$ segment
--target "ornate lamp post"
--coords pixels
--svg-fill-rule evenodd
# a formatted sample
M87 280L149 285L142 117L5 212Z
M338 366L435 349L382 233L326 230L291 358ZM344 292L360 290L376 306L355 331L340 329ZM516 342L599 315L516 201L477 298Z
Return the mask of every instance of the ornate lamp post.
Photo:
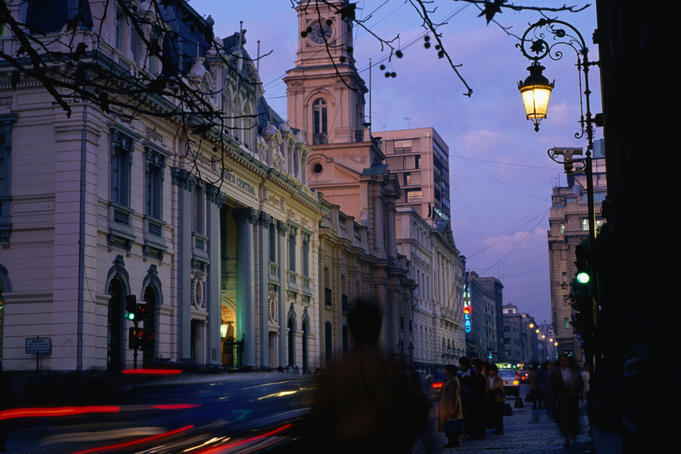
M568 154L561 153L555 148L550 149L548 153L551 159L565 166L566 171L583 171L586 177L589 218L589 238L596 238L593 193L592 159L594 126L600 124L600 115L598 120L591 114L589 81L588 76L589 68L599 64L588 59L588 49L582 36L578 30L568 23L557 19L541 19L528 27L517 46L525 57L533 62L528 68L530 75L523 81L519 82L519 86L528 119L534 122L535 131L539 131L539 122L547 116L549 99L554 83L549 81L542 73L545 68L538 63L546 57L557 61L563 57L562 46L567 46L573 49L577 56L580 91L580 121L581 131L575 134L576 138L587 137L587 147L583 168L572 169L572 153ZM582 72L584 77L582 93ZM563 154L563 161L557 156Z
M587 138L586 158L576 167L571 157L582 154L581 148L553 148L548 150L549 157L554 161L563 165L567 174L584 173L586 178L588 211L589 244L596 238L596 223L594 205L592 161L594 126L602 126L602 115L594 117L591 112L589 78L589 67L598 65L598 61L589 61L588 48L580 32L570 24L560 20L543 18L528 27L517 46L525 57L531 61L529 77L518 85L525 105L527 117L534 122L536 132L539 128L539 122L546 116L550 91L554 84L547 84L548 80L541 73L544 68L538 63L546 57L556 61L563 57L562 46L568 46L576 52L580 92L580 132L575 133L576 139ZM592 308L593 331L589 333L594 342L594 351L598 359L597 337L595 333L598 323L597 280L592 281ZM593 277L595 270L590 270Z

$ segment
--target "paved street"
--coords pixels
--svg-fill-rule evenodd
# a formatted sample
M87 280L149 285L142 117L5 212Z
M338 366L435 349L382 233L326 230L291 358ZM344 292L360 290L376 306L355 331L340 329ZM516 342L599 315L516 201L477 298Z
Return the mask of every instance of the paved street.
M538 422L532 422L533 416L532 404L524 403L524 408L513 409L513 415L504 417L504 435L492 435L492 430L487 431L487 440L467 440L462 442L459 448L441 448L447 442L444 434L437 433L433 438L435 447L434 454L477 453L514 454L556 454L589 453L593 452L586 418L582 418L581 424L583 433L578 436L577 443L569 449L563 448L564 440L560 435L556 424L548 419L546 410L534 410ZM422 454L424 449L414 449L415 453ZM509 399L508 401L513 408L513 400ZM524 390L521 395L525 395Z

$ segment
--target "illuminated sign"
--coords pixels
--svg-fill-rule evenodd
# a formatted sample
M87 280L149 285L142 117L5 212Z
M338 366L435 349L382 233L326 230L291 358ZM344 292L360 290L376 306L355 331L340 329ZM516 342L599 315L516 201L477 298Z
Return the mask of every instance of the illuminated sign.
M467 284L464 284L463 289L463 302L464 322L465 332L469 334L472 330L472 321L471 317L472 309L470 302L470 291Z

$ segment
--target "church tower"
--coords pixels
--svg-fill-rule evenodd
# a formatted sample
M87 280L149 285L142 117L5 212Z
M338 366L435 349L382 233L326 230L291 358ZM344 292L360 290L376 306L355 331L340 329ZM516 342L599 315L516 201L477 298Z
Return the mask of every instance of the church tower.
M347 16L354 13L354 5L346 0L322 1L300 2L296 8L298 16L298 48L295 68L288 71L284 80L287 85L288 121L290 126L305 131L307 142L312 145L349 143L371 141L365 133L364 115L366 86L356 69L353 54L352 22Z

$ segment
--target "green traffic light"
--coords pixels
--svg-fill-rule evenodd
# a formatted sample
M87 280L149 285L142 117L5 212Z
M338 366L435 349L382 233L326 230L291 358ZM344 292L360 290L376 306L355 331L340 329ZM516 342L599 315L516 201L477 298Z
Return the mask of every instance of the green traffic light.
M586 284L590 282L590 277L589 273L585 272L578 272L576 276L576 280L581 284Z
M135 318L135 314L131 312L127 314L127 318L130 320L134 320Z

